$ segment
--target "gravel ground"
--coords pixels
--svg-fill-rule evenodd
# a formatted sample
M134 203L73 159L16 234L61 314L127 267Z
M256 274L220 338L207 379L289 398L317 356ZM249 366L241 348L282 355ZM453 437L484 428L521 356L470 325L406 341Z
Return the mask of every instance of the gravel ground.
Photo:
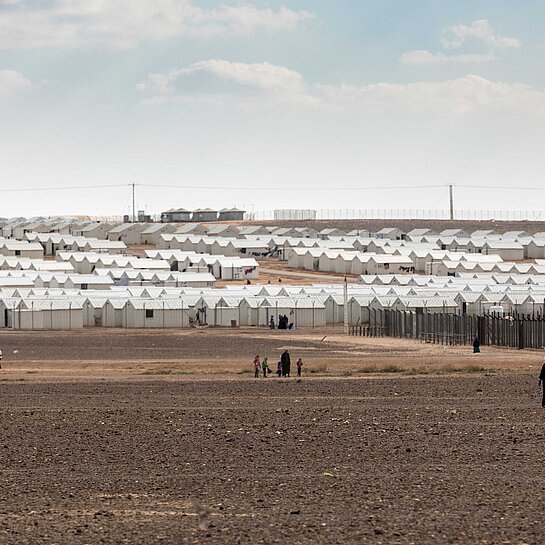
M95 330L52 332L14 332L0 333L0 346L4 351L6 361L30 361L95 360L111 361L175 359L196 358L200 359L235 358L253 359L258 351L277 352L285 346L306 348L316 346L314 341L298 337L289 333L272 332L269 336L267 330L249 331L247 335L239 331L202 329L203 330L129 330ZM320 353L327 356L331 348L326 344Z
M543 418L536 378L518 375L426 378L239 380L195 381L169 380L134 382L87 381L74 383L0 382L0 544L233 543L333 544L362 543L542 544L543 540Z
M267 354L274 358L280 355L284 348L305 352L312 351L313 357L358 357L363 351L367 354L383 354L386 342L389 355L408 354L421 351L424 346L418 343L401 343L397 340L371 340L362 347L361 339L354 337L348 338L338 335L340 329L300 330L296 332L262 329L235 330L210 328L183 330L137 330L129 331L121 329L103 330L99 328L73 331L37 332L0 332L0 347L3 351L5 364L9 366L10 362L65 361L94 361L113 362L163 360L182 360L215 361L245 360L251 363L256 354Z

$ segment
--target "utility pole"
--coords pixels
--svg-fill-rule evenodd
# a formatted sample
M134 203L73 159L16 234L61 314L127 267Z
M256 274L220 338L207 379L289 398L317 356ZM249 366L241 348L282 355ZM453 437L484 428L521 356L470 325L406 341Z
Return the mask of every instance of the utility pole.
M136 219L135 200L135 183L131 183L130 185L132 186L132 211L133 223L136 223Z
M344 334L347 335L349 334L348 311L348 287L347 278L345 275L344 282L343 290L344 308Z
M449 191L450 211L450 220L453 221L454 219L454 210L453 191L453 185L451 184L447 187L449 187Z

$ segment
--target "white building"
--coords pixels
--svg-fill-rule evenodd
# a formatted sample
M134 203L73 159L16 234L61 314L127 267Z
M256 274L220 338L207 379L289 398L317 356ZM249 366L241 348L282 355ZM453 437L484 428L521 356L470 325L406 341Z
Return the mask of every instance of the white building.
M10 240L0 240L0 255L4 256L19 257L33 259L43 259L44 255L44 250L40 243L33 242Z
M487 241L483 246L483 253L488 254L496 254L501 256L504 261L520 261L524 260L524 246L518 242L510 241Z
M216 259L212 267L212 272L215 278L220 278L224 280L251 280L259 278L259 263L253 258L225 258L221 257Z
M118 225L110 229L107 236L108 240L122 242L126 245L137 245L141 243L141 233L148 228L148 224L142 223L123 223L125 224Z
M175 232L177 227L176 225L168 223L154 223L147 226L140 234L140 244L147 245L157 245L161 235L164 234L170 234Z
M410 257L390 255L376 255L371 256L367 264L367 274L407 274L414 273L414 265Z

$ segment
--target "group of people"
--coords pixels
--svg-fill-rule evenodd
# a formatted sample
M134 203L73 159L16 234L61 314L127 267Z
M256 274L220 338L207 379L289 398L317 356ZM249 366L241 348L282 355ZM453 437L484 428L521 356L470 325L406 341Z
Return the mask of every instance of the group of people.
M295 328L294 324L289 322L289 320L288 316L284 315L279 315L278 318L278 329L289 330L294 330ZM269 325L270 329L275 329L275 323L274 316L270 317Z
M279 377L290 377L291 369L291 358L288 350L284 350L277 364L276 375ZM259 354L254 359L254 377L259 378L261 374L263 378L267 378L267 376L273 373L268 364L268 357L264 357L261 361ZM299 358L296 363L297 374L298 378L302 376L302 371L303 363L302 358Z

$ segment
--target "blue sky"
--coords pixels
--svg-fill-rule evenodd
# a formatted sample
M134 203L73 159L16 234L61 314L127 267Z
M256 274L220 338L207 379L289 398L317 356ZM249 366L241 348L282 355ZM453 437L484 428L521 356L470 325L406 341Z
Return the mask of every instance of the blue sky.
M138 206L154 213L170 207L237 206L258 210L293 207L332 208L446 208L447 192L442 186L451 183L461 186L456 190L458 207L476 209L538 209L541 192L516 187L542 187L545 162L541 147L545 133L545 3L533 0L507 1L301 0L205 1L191 0L0 0L0 189L139 183ZM128 211L129 191L124 188L0 193L0 216L44 214L120 214ZM187 188L153 188L148 185L192 186ZM492 190L485 187L507 186L513 190Z

